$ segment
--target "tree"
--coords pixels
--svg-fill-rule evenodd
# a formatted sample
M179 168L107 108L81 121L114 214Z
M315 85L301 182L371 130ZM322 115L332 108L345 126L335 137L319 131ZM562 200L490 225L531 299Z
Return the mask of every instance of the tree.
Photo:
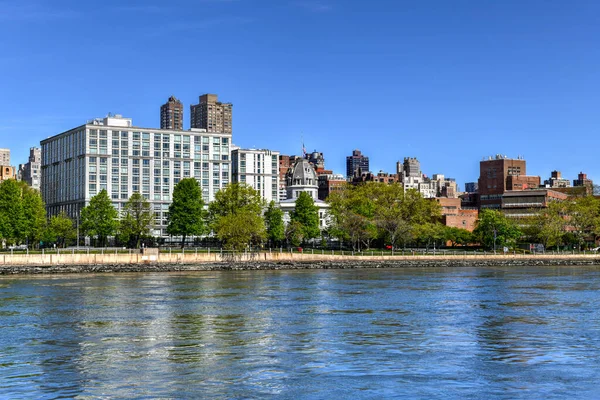
M27 229L27 223L24 212L22 198L22 186L15 180L9 179L0 183L0 237L10 243L15 243L20 241L25 238Z
M234 213L222 216L216 219L214 223L214 230L218 238L222 241L225 248L236 252L244 250L249 245L259 245L264 239L266 235L264 221L261 215L255 213L248 209L241 209Z
M264 215L265 222L266 228L266 232L268 240L274 245L278 245L281 241L285 239L285 227L283 219L283 211L276 205L274 201L271 201Z
M522 233L515 223L502 214L499 210L484 209L480 211L474 234L482 244L489 248L497 249L498 247L513 246L522 235Z
M318 207L314 206L314 201L308 192L301 192L296 200L294 210L291 214L291 220L300 223L302 226L302 235L304 239L312 239L318 237L320 234L319 220Z
M566 230L567 222L568 203L564 202L550 202L548 207L542 210L536 215L528 219L523 231L535 240L543 244L545 248L553 246L560 247L563 243Z
M209 214L211 221L222 216L233 214L242 209L247 209L260 216L265 205L263 200L258 193L251 187L244 183L232 183L225 188L217 192L215 196L215 200L209 205Z
M303 235L303 225L297 221L290 221L285 227L285 231L284 233L287 246L289 247L290 245L295 246L299 246L302 242L304 238Z
M169 207L167 233L171 235L182 236L181 246L183 249L187 237L193 235L203 235L206 231L206 225L205 223L206 213L201 191L197 181L193 178L183 178L175 187L173 193L173 201Z
M429 222L414 227L414 234L417 240L423 243L427 249L433 244L435 248L437 243L441 243L444 237L445 226L438 223L433 223Z
M472 233L466 229L454 227L450 227L446 226L444 230L444 240L451 242L451 246L462 245L466 245L472 243L473 239L472 238Z
M68 242L76 238L76 231L73 225L73 222L64 211L59 214L51 217L44 233L44 241L49 242L56 242L59 247L65 247Z
M32 189L23 182L22 189L22 203L24 218L24 235L28 242L32 246L39 241L43 234L46 226L46 213L45 206L39 191Z
M413 237L414 230L410 220L411 215L408 215L408 204L405 200L407 197L402 186L397 183L389 185L377 185L376 193L373 197L375 204L374 216L377 227L380 231L380 234L386 242L391 244L392 248L396 246L399 241L404 245Z
M331 194L327 200L330 205L330 214L332 218L331 234L341 239L350 240L355 250L360 250L361 245L369 246L370 242L377 237L395 247L398 243L404 245L415 238L418 228L424 225L436 222L440 215L440 207L437 202L423 198L419 192L413 189L405 191L400 184L387 184L376 182L370 182L365 184L354 186L349 185Z
M123 207L120 223L120 232L124 240L128 241L132 247L139 248L141 238L144 236L148 236L154 221L154 214L150 204L140 193L134 193Z
M215 199L209 206L209 217L213 231L226 248L235 251L241 251L249 245L260 245L266 236L265 222L261 215L264 207L264 201L253 188L243 183L233 183L216 193Z
M568 224L572 229L573 234L579 247L584 246L586 239L595 239L600 232L600 201L592 196L584 196L576 199L570 203L567 209L570 217Z
M117 211L113 206L106 190L102 189L98 194L91 198L90 204L81 210L81 226L86 235L91 236L97 236L100 246L106 246L107 237L114 235L118 226L118 215Z
M362 244L368 247L371 241L377 237L377 228L374 220L375 212L374 189L380 184L371 182L363 185L354 186L348 185L330 195L327 200L330 205L331 224L329 231L331 235L342 240L350 240L354 250L360 250Z

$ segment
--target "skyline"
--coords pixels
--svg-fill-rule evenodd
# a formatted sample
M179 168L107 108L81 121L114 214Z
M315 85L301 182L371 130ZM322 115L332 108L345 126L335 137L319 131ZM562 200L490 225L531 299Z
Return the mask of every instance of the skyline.
M477 4L468 1L420 3L381 1L374 7L358 1L260 1L226 0L179 1L163 7L160 2L82 4L65 0L57 2L0 2L0 30L5 38L0 65L4 89L0 93L0 147L11 148L11 164L26 163L29 147L39 146L39 141L111 112L132 118L135 126L160 127L160 107L172 94L184 102L184 129L189 129L189 104L196 104L201 93L217 93L220 101L233 103L233 143L243 148L266 148L286 154L300 154L303 138L307 151L324 152L327 168L344 175L346 157L357 148L370 158L372 172L395 172L395 162L406 157L418 157L425 175L438 173L456 179L462 190L466 182L478 181L480 159L498 154L527 159L528 175L539 175L543 182L555 168L572 181L581 170L594 180L600 179L595 149L600 143L597 112L600 63L594 44L599 32L597 17L600 5L590 1L578 2L576 7L555 1L507 2L500 4Z

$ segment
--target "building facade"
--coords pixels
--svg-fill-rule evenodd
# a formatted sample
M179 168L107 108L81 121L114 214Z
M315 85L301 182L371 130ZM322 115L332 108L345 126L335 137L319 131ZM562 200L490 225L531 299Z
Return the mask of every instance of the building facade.
M298 157L289 169L286 175L287 185L286 184L287 195L285 200L281 201L279 205L284 214L284 223L286 224L290 222L292 214L295 208L295 204L296 200L302 192L308 193L314 201L314 205L318 208L319 222L319 227L321 230L326 229L329 225L329 205L318 198L318 177L314 168L307 159Z
M437 198L435 199L441 207L442 222L445 226L465 229L472 232L475 228L478 217L478 210L474 209L463 209L461 199L459 198Z
M262 149L238 149L232 149L232 182L239 182L247 184L255 189L267 203L273 201L279 203L279 152Z
M520 157L516 159L509 158L503 155L498 155L485 159L480 162L480 174L478 182L478 188L480 208L489 208L500 209L502 205L502 195L509 190L518 190L537 189L540 185L540 177L534 176L527 176L526 171L526 161Z
M502 195L502 211L507 217L516 218L522 218L535 216L543 209L547 208L550 203L556 201L564 201L568 199L568 195L560 192L548 189L535 189L537 190L515 191L508 191Z
M465 192L469 193L473 193L478 192L478 183L476 182L469 182L465 183Z
M9 179L16 179L16 175L14 167L6 165L0 165L0 182Z
M317 176L318 182L318 196L319 200L325 201L329 195L333 192L343 190L346 185L347 185L347 181L342 174L321 174Z
M166 103L161 106L160 111L160 125L161 129L170 130L183 130L184 111L183 107L183 103L173 96L171 96Z
M360 171L359 176L365 173L370 171L369 164L369 158L363 155L360 150L356 149L357 150L353 150L352 155L346 157L346 177L351 180L358 169Z
M225 103L219 102L217 94L205 94L199 97L199 104L190 106L191 128L205 129L210 133L216 132L230 134L232 133L232 103Z
M544 186L548 188L566 188L571 187L571 183L568 179L562 178L561 172L556 170L552 171L551 170L551 175L549 179L544 181Z
M138 192L151 202L155 215L154 236L166 236L166 218L174 187L182 178L194 177L198 180L204 201L213 201L215 193L230 182L231 172L230 147L232 135L223 133L209 133L203 130L179 131L134 127L131 119L117 115L91 121L86 124L41 141L41 191L49 215L55 215L64 210L72 218L77 218L81 209L89 203L90 199L102 190L106 190L115 207L119 211L133 193Z
M580 172L577 179L573 181L573 186L576 187L587 186L591 188L593 187L593 182L590 178L589 180L586 173Z
M5 166L10 166L10 149L6 148L0 148L0 165Z
M25 182L31 187L37 190L40 190L41 164L41 148L32 147L30 149L30 153L28 161L26 164L22 164L19 169L19 178Z

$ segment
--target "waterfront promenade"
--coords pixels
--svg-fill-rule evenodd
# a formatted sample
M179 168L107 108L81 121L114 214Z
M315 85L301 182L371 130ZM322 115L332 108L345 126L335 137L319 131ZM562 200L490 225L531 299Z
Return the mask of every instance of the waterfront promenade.
M13 254L7 253L0 255L0 274L25 273L98 272L184 271L234 269L286 269L355 268L416 267L489 266L552 265L600 265L600 255L596 253L578 254L561 253L531 254L501 254L452 251L440 253L417 253L409 252L393 254L374 250L360 253L318 250L308 250L304 252L277 250L238 254L235 258L219 250L211 251L192 249L174 252L158 252L153 248L143 254L137 251L110 250L95 252L77 252L73 250L66 250L48 253Z

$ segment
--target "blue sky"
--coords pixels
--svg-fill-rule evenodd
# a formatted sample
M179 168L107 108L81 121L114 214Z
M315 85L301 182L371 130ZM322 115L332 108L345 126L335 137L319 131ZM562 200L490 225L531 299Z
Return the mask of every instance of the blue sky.
M29 148L45 138L111 112L133 118L135 126L159 127L159 107L172 94L185 102L185 128L189 128L189 107L202 93L218 93L220 100L234 103L233 142L242 147L269 148L287 154L299 154L302 136L308 150L323 151L327 167L344 174L345 157L357 147L370 157L372 171L394 172L395 162L409 156L419 158L424 174L441 173L457 179L462 189L465 181L476 181L481 158L498 153L526 157L528 173L546 179L555 168L572 180L580 170L600 182L600 120L600 1L507 0L422 0L418 1L298 0L90 1L0 1L0 147L11 147L13 164L25 162Z

